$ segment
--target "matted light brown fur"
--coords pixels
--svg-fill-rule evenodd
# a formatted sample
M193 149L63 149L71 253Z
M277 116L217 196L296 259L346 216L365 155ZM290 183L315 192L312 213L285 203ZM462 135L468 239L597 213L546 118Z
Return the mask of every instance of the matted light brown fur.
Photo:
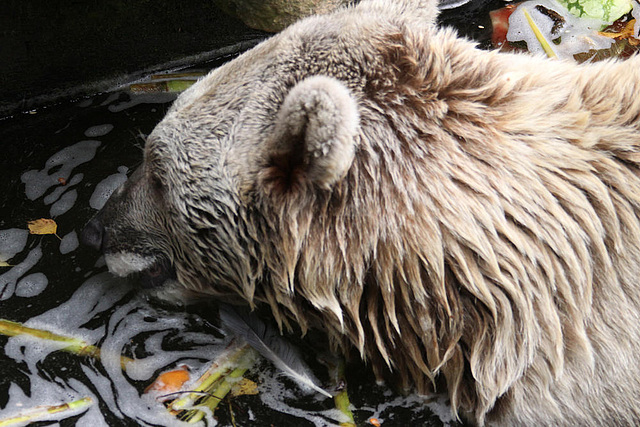
M390 370L405 385L426 393L443 377L453 410L477 425L638 425L640 414L640 58L584 65L530 56L481 51L451 30L434 27L434 2L372 0L330 15L306 19L213 72L182 95L149 138L142 166L93 221L104 229L98 235L111 269L122 274L159 265L174 265L180 289L269 308L281 326L324 329L337 351L357 350L381 375Z

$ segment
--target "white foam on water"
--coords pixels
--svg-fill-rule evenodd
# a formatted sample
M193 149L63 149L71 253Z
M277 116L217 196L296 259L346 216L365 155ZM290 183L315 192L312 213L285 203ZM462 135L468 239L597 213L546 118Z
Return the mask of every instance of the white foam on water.
M131 289L128 283L107 273L101 273L86 280L68 301L26 322L27 326L81 339L100 348L100 360L85 359L81 363L82 377L51 378L46 361L48 355L63 348L65 344L24 336L10 337L4 349L6 356L22 365L24 374L28 376L28 394L14 384L10 386L9 401L2 415L10 416L40 405L55 405L87 397L102 401L102 408L111 418L107 420L96 403L80 415L78 425L106 426L118 419L125 423L143 425L183 426L187 425L169 414L162 403L156 400L152 394L141 395L139 382L149 383L160 373L184 364L190 367L193 380L206 370L208 363L224 351L229 341L204 332L190 330L190 318L186 314L178 312L159 312L140 297L126 298L131 296ZM294 406L303 393L269 364L261 364L267 367L258 372L259 397L264 405L273 410L310 421L316 426L338 426L345 416L335 409L314 411ZM452 419L445 400L430 402L418 396L391 397L369 411L383 422L389 409L388 421L391 426L393 410L399 407L419 410L427 405L448 426ZM132 356L136 354L146 355L130 362L122 369L122 355ZM208 426L216 425L216 421L210 413L204 417ZM51 421L67 418L68 413L50 416ZM177 339L183 340L184 345L166 345ZM255 414L249 412L249 419L255 420Z
M140 396L139 392L128 379L150 380L154 373L164 370L178 362L185 363L185 358L190 359L204 358L211 359L223 349L223 341L204 334L200 334L208 343L192 347L188 350L171 351L163 350L161 346L167 334L167 330L184 330L186 320L178 315L173 317L164 316L153 322L144 321L148 313L140 309L140 301L133 301L116 311L109 321L109 329L106 337L101 346L103 353L108 356L102 358L102 364L109 378L117 390L117 395L113 403L120 412L141 422L162 425L184 425L169 415L163 405L149 396ZM118 355L122 353L125 345L140 334L147 336L145 340L145 350L151 353L151 356L140 359L127 365L126 373L122 371Z
M283 376L269 369L259 372L259 395L264 405L278 412L289 414L313 422L316 427L338 426L343 422L348 421L343 413L336 409L331 409L314 412L293 406L290 402L296 402L302 393L296 388L286 384L282 380ZM383 392L387 399L374 407L361 406L356 409L371 411L371 417L378 418L383 425L386 420L388 425L394 425L391 418L398 408L420 411L426 406L433 414L437 416L445 427L455 424L455 420L451 413L451 409L446 396L422 396L415 394L403 396L396 396L389 388ZM391 417L385 420L385 411L390 411ZM323 398L319 395L318 400Z
M167 340L188 328L188 317L182 313L164 313L160 315L141 298L132 298L123 304L123 298L131 290L129 284L106 273L101 273L86 280L70 299L49 311L26 322L27 326L46 330L62 335L75 337L100 347L100 361L87 360L81 364L85 376L84 383L74 379L51 378L42 372L46 365L44 361L49 354L64 347L65 343L58 343L26 336L18 336L9 338L4 350L6 356L25 366L24 372L28 375L31 393L24 393L15 385L11 385L8 405L3 411L3 415L11 416L39 405L50 405L73 401L87 396L104 403L112 415L123 420L132 419L141 425L186 425L170 415L162 404L149 396L139 394L135 381L150 381L160 372L168 370L177 364L200 365L202 360L211 360L226 347L226 341L202 332L180 333L179 337L189 343L179 350L173 351L165 349ZM126 349L141 339L148 356L128 363L125 372L121 367L121 355L130 353ZM109 424L95 403L80 419L79 425L105 426ZM88 329L84 326L97 316L104 318L106 313L109 320L107 324ZM51 417L57 419L68 417L66 413Z
M77 184L82 181L83 177L83 173L78 173L73 176L65 186L61 185L57 187L51 192L46 196L45 196L43 200L45 205L49 205L59 200L62 194L64 194L71 187Z
M24 173L20 178L25 185L25 193L28 199L34 200L40 197L50 188L54 186L60 186L59 177L68 180L74 168L93 159L97 149L101 145L100 141L92 140L85 140L63 149L51 156L47 161L43 170L31 170ZM60 167L54 173L49 171L54 168ZM50 200L51 203L56 200Z
M395 409L399 408L414 409L419 410L427 406L432 413L438 417L443 424L443 427L447 427L456 422L451 412L451 408L446 397L442 395L426 397L415 394L404 396L398 396L388 399L374 407L360 408L370 410L372 413L371 417L376 418L384 425L386 420L390 424L392 417L386 418L385 412L389 410L392 414Z
M96 210L100 210L115 190L127 180L127 174L128 168L124 166L120 166L118 169L118 173L110 175L97 184L94 191L91 196L89 201L89 205Z
M131 289L128 285L106 273L101 273L90 278L76 291L70 299L54 308L38 316L29 319L25 324L30 327L44 329L62 335L71 335L91 343L98 341L104 334L104 327L93 330L83 329L82 325L97 315L112 308L115 303ZM9 354L13 348L30 343L27 347L31 351L38 349L45 351L45 355L55 350L58 344L47 341L36 340L28 336L17 336L11 338L5 348L5 352ZM24 354L23 358L17 358L18 361L26 361L37 358Z
M15 291L15 295L19 297L24 297L26 298L35 296L40 294L47 287L48 281L47 277L42 273L34 273L24 277L17 283Z
M46 196L44 197L43 201L45 205L50 205L58 200L60 197L67 189L65 186L61 186L57 187L51 192Z
M99 125L93 126L87 129L84 133L86 137L90 138L94 138L103 136L107 134L113 130L114 126L111 124L101 124L103 125Z
M7 261L17 254L23 251L26 247L27 239L29 234L27 230L14 228L10 229L0 230L0 261Z
M456 421L452 413L450 402L446 396L441 395L436 398L431 400L427 403L427 407L442 421L445 426L448 426Z
M211 336L200 333L184 332L179 336L191 345L190 349L184 350L177 350L173 352L173 357L182 360L182 363L191 367L195 370L202 366L201 362L196 362L196 359L203 360L210 360L221 351L223 344L217 340L213 342ZM152 378L152 375L166 363L166 356L162 347L163 342L166 337L166 333L159 333L145 340L145 352L152 354L143 359L139 359L132 363L127 364L126 369L126 373L131 379L140 381ZM180 323L172 325L164 324L166 328L184 329L184 324ZM215 342L215 346L211 343Z
M61 241L59 249L61 254L66 254L71 252L78 248L79 244L79 240L76 231L74 230L64 236Z
M332 410L313 412L306 409L297 408L286 402L295 402L297 397L304 393L300 390L282 382L283 376L276 373L271 369L261 370L259 374L258 390L260 398L263 404L272 409L279 412L291 415L310 421L317 427L328 427L333 426L338 427L342 421L345 421L343 414L337 410Z
M7 406L2 411L2 418L16 416L38 406L49 406L58 405L78 399L72 391L64 389L60 387L51 387L47 393L32 393L28 397L17 384L14 383L9 386L9 398ZM39 417L37 421L55 420L54 416L50 416ZM81 411L73 411L65 414L68 416ZM17 425L23 426L26 424L22 423ZM41 378L40 382L45 382Z
M67 186L71 186L76 185L81 182L84 176L82 173L76 173L67 184Z
M17 281L32 268L39 261L42 256L42 251L40 245L31 250L25 259L20 263L12 267L7 271L0 275L0 300L5 300L10 298L15 292Z
M632 12L631 10L632 17L636 20L634 26L633 36L636 38L640 38L640 4L637 0L633 3Z
M32 375L29 379L31 383L29 389L31 393L25 393L16 383L10 384L7 405L2 411L3 418L16 416L39 406L54 406L74 401L84 397L92 397L93 393L87 386L75 380L71 379L68 384L64 384L65 381L59 378L47 379L46 376ZM27 360L27 370L36 369L35 362L44 358L51 351L42 347L32 348L33 344L26 336L11 337L7 346L6 356ZM51 415L37 418L39 420L56 420L59 416ZM65 412L65 418L81 411ZM105 425L104 422L97 425Z
M78 196L77 191L73 189L66 192L51 206L50 211L50 216L55 217L59 216L65 213L74 206Z
M543 54L544 51L525 15L525 9L548 41L561 37L561 42L557 45L551 42L551 47L559 57L572 59L573 55L593 49L605 49L611 46L614 39L597 34L604 23L598 19L579 18L573 15L555 0L530 0L519 5L509 17L509 27L506 37L508 41L526 41L529 52ZM547 15L535 8L539 5L552 10L562 16L565 20L564 26L560 29L558 34L551 34L555 22Z
M62 348L65 344L51 341L39 340L26 335L10 337L4 349L6 356L26 365L25 372L30 373L29 377L31 394L28 396L21 392L10 393L9 400L5 411L7 416L41 405L53 405L73 401L93 394L87 386L72 379L66 385L64 380L54 381L38 374L41 369L38 365L52 352ZM50 311L26 322L26 326L48 330L55 333L74 336L89 342L94 342L103 334L104 330L89 331L79 327L101 308L106 308L104 304L100 305L100 298L104 293L96 292L96 285L101 279L91 278L82 287L69 301ZM105 425L104 421L97 425ZM114 292L115 297L119 294Z

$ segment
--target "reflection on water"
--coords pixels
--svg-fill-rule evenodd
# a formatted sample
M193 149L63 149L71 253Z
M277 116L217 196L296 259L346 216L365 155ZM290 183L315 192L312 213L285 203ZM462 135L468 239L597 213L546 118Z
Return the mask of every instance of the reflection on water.
M195 309L158 307L133 290L134 284L109 276L99 256L78 246L78 234L84 223L102 206L113 191L140 162L142 139L163 116L173 98L145 95L133 97L125 93L112 93L19 116L0 121L0 149L8 160L0 184L0 261L10 265L0 268L0 317L63 335L79 338L102 349L100 359L85 358L60 351L62 345L24 336L0 337L0 420L40 405L57 405L90 396L95 403L89 409L50 416L64 425L116 426L121 425L181 425L161 404L141 393L160 373L180 365L188 365L196 375L228 344L228 339L210 322L206 305ZM259 395L234 398L221 406L216 415L221 425L230 425L230 407L234 414L236 425L336 425L339 418L332 401L305 394L265 362L251 376L259 385ZM446 404L437 401L426 404L416 396L400 397L373 382L370 372L361 366L356 366L350 376L358 375L349 384L357 418L363 422L374 416L386 425L453 425ZM28 235L26 221L52 217L58 225L57 235ZM120 363L121 354L135 360L123 370ZM213 425L217 422L209 416L208 424Z

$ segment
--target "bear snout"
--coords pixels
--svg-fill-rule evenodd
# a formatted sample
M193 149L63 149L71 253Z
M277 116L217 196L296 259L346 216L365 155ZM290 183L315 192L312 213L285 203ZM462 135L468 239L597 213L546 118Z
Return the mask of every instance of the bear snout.
M89 247L95 250L99 250L103 249L103 244L104 234L105 229L103 223L97 218L95 217L86 224L81 233L80 240L81 244L87 247Z

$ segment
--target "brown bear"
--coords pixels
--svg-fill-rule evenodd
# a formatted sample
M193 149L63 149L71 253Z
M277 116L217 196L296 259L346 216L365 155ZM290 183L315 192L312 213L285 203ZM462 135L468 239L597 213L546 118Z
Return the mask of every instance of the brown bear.
M207 295L269 309L283 330L316 328L325 331L336 351L357 350L381 375L390 370L406 386L425 393L444 381L454 411L476 425L638 425L640 412L640 58L581 65L529 55L481 51L473 43L435 25L436 8L434 2L371 0L329 15L307 18L211 73L180 96L147 141L142 165L86 228L83 241L104 251L109 268L116 274L142 273L148 286L164 283L191 295Z

